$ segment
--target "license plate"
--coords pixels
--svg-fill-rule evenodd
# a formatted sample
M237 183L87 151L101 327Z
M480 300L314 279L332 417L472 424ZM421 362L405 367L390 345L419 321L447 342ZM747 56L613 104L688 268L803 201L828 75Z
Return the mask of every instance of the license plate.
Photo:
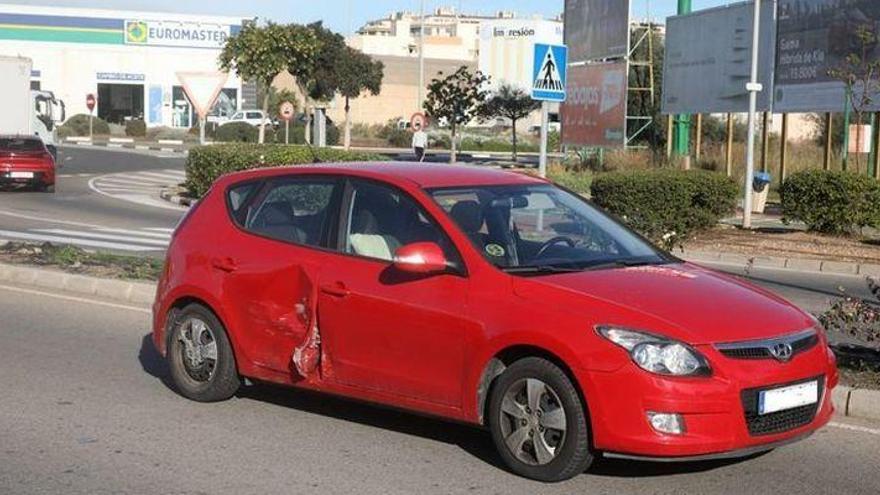
M759 392L758 401L758 413L762 415L816 403L818 402L818 380L764 391Z
M15 179L27 179L35 177L34 176L34 172L29 172L14 171L10 172L9 177Z

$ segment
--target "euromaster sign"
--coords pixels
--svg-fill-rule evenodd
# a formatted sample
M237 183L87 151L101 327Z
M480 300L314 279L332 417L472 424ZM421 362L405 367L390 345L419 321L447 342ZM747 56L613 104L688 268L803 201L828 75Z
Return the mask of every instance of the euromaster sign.
M220 48L231 33L231 29L229 25L212 24L188 22L136 20L125 20L124 40L126 44L162 46L194 47L203 48Z

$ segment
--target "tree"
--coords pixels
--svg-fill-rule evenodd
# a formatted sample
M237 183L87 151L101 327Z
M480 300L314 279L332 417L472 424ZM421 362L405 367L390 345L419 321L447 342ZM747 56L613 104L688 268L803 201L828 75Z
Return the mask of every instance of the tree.
M375 61L367 55L353 48L347 47L342 56L337 62L335 78L338 91L345 99L345 112L344 145L347 150L350 146L351 135L350 100L359 97L363 92L368 91L373 95L379 94L384 73L384 66L380 61Z
M540 102L532 99L531 96L521 89L508 84L502 84L496 91L486 102L481 111L483 116L489 118L501 117L509 119L512 124L512 135L513 161L517 162L517 121L523 118L527 117L541 106Z
M328 29L319 21L304 27L310 31L316 40L317 48L316 55L310 64L300 65L291 65L290 71L295 77L298 88L303 96L303 108L306 118L306 141L311 144L312 114L313 102L328 101L334 97L337 90L337 81L336 74L338 61L344 56L347 47L342 36Z
M270 22L263 26L248 23L237 33L227 38L219 58L219 66L224 70L236 72L241 79L256 82L263 95L263 113L268 116L270 88L274 79L282 72L293 67L299 68L311 66L316 55L318 45L313 32L301 26L293 24L285 26ZM263 143L265 138L265 118L259 128L258 142Z
M864 114L874 105L874 99L880 91L880 59L872 55L878 40L877 34L869 25L859 25L855 31L855 51L848 55L841 66L828 71L830 76L840 80L846 85L846 91L849 96L852 109L856 115L857 124L860 129L864 121ZM860 155L856 154L857 167L860 166Z
M428 91L424 104L424 108L431 119L436 121L447 120L451 130L451 164L457 161L456 146L457 128L469 122L479 115L487 94L483 87L489 78L479 71L472 73L466 66L462 66L456 72L444 77L442 72L438 72L438 78L433 79L428 86Z

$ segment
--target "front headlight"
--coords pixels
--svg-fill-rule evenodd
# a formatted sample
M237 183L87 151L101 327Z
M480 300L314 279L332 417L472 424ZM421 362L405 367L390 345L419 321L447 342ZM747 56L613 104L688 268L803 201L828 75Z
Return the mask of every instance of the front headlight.
M648 333L615 327L605 326L599 326L596 331L606 339L628 351L633 361L644 370L657 374L675 376L704 376L710 374L710 370L707 360L698 352L686 344L672 339Z

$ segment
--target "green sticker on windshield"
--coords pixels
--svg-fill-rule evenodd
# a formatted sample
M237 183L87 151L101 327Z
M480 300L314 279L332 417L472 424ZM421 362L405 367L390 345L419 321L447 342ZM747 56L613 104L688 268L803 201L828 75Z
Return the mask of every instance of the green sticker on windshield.
M503 257L505 254L505 250L502 246L492 243L494 244L489 244L485 246L485 250L490 256L495 257Z

